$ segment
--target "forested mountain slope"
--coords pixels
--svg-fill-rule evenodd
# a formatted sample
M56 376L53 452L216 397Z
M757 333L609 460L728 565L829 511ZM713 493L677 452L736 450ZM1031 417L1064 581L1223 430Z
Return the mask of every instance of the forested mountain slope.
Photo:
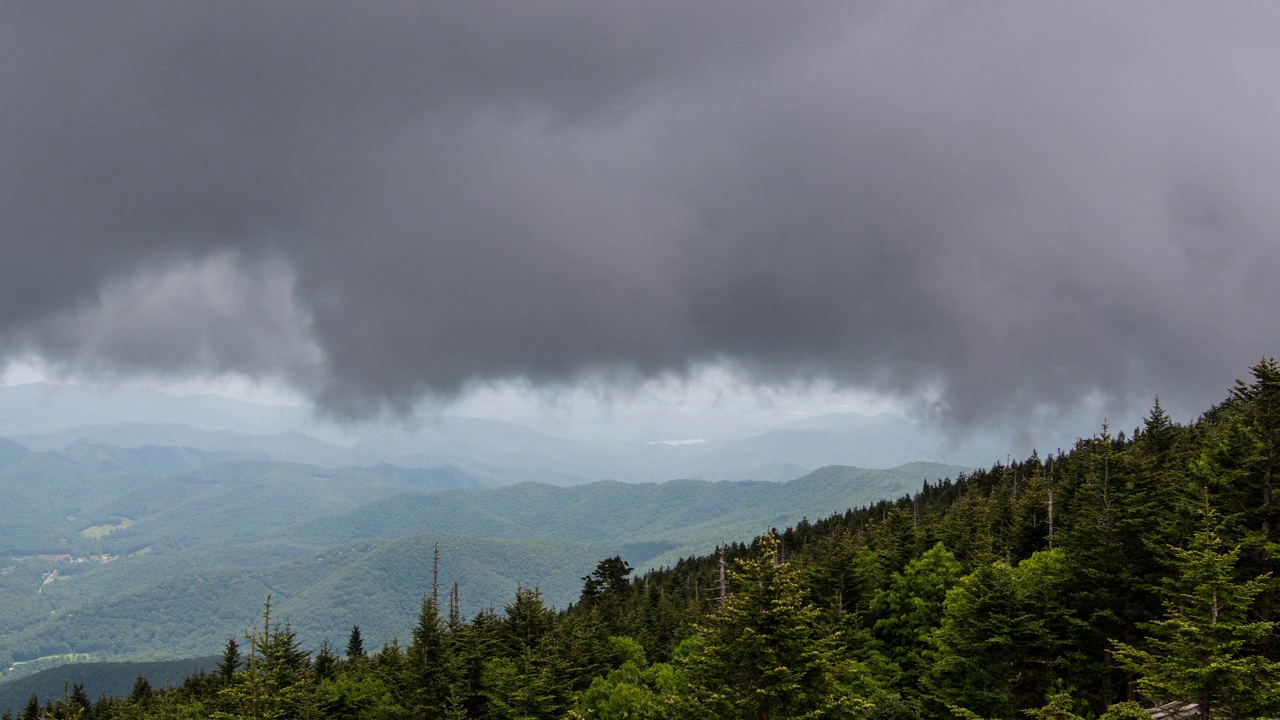
M662 552L628 556L633 564L670 564L687 555L705 552L717 543L745 539L766 527L791 524L803 518L828 514L832 508L849 508L904 492L928 480L956 476L965 468L928 463L918 463L888 470L836 467L824 468L791 482L711 482L688 480L641 484L606 482L570 487L530 483L484 491L454 490L427 495L402 494L369 503L351 511L311 520L278 530L271 537L311 543L373 537L395 537L425 532L445 532L515 538L548 538L581 542L644 543Z
M466 621L450 592L426 598L402 645L368 649L354 630L346 643L309 655L270 607L243 650L230 647L219 673L193 676L177 691L99 704L50 703L50 710L102 718L277 714L301 717L644 718L1053 718L1061 720L1147 718L1143 706L1197 704L1201 717L1260 718L1280 716L1280 665L1276 664L1280 514L1274 491L1280 464L1280 365L1268 359L1225 401L1188 426L1173 424L1158 405L1132 434L1104 430L1064 453L1009 463L777 532L663 569L636 575L622 558L603 558L586 578L575 606L555 613L536 590L518 589L499 615L483 612Z
M60 597L61 588L49 588L50 604L58 609L3 638L7 660L23 663L43 658L160 659L195 656L217 650L228 637L237 637L254 622L262 599L272 593L281 614L309 639L308 646L316 647L322 639L340 640L352 624L362 624L371 644L391 641L415 615L423 593L429 592L434 548L440 546L440 572L467 589L466 608L477 610L499 604L518 585L547 587L548 596L565 600L575 597L581 578L605 554L618 552L618 547L546 540L521 540L432 534L392 540L358 542L264 566L239 567L212 563L200 571L162 572L148 581L145 566L133 577L140 582L117 582L117 592Z
M205 654L253 623L258 599L269 593L309 639L308 647L346 632L356 603L371 643L389 641L414 615L434 545L440 544L444 580L459 583L461 609L468 614L502 604L516 585L539 586L547 603L564 608L577 596L579 580L601 556L621 555L636 566L672 564L683 556L707 552L721 542L747 540L762 529L898 493L934 474L956 474L961 468L921 464L890 472L832 467L790 483L681 481L635 485L607 482L567 488L530 483L487 490L474 489L475 479L455 468L335 468L245 459L233 453L174 447L122 448L81 440L60 451L33 451L6 440L0 444L0 485L8 499L0 507L0 653L0 667L23 673L74 659L159 659Z
M115 696L128 696L141 676L156 688L181 685L184 679L195 672L215 670L219 658L213 656L190 659L146 662L84 663L73 666L75 682L82 686L85 698L98 698L104 695ZM62 697L66 689L67 671L57 668L51 668L31 675L0 684L0 712L18 713L33 694L45 698Z

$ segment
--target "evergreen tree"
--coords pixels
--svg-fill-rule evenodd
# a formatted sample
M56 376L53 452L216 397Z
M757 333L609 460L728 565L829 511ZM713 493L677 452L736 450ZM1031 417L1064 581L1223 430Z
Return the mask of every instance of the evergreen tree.
M145 706L151 700L153 693L151 686L147 678L139 674L135 679L132 691L129 699L136 704Z
M1249 622L1249 608L1268 580L1265 576L1241 582L1233 576L1241 548L1227 545L1219 535L1219 516L1206 504L1202 517L1202 526L1187 549L1173 548L1178 563L1176 577L1166 585L1163 617L1148 625L1147 651L1122 643L1116 643L1116 658L1142 675L1138 683L1139 690L1154 702L1183 701L1199 703L1201 717L1253 717L1262 711L1274 712L1278 709L1280 668L1260 656L1248 654L1247 649L1271 630L1271 622Z
M373 669L386 678L396 679L400 677L400 672L405 660L405 655L399 645L398 638L393 636L391 640L384 644L382 648L370 658Z
M1237 430L1235 463L1227 477L1233 486L1223 488L1244 510L1241 514L1247 534L1243 539L1245 547L1241 565L1253 573L1280 575L1280 506L1273 497L1280 467L1280 364L1273 358L1267 358L1250 368L1254 380L1248 384L1239 380L1232 394L1234 420ZM1280 619L1280 588L1273 584L1263 589L1256 601L1259 619L1268 622ZM1275 654L1273 633L1269 630L1259 643L1263 655L1270 660Z
M933 661L932 653L935 648L933 636L942 621L943 607L948 591L958 582L962 574L962 566L940 542L907 565L902 572L893 575L887 588L876 593L871 603L872 630L875 637L884 645L886 655L900 668L900 682L910 686Z
M219 675L225 683L230 683L234 678L236 672L241 665L242 659L238 644L233 637L229 637L221 660L217 667Z
M1072 651L1080 656L1076 663L1082 685L1098 688L1093 704L1102 708L1122 699L1130 699L1133 677L1113 661L1111 639L1132 642L1137 640L1137 625L1155 618L1160 604L1151 580L1164 573L1163 549L1146 540L1156 528L1175 527L1185 510L1176 492L1165 493L1142 482L1147 477L1133 452L1123 452L1124 444L1112 436L1104 423L1101 435L1079 441L1070 456L1054 465L1064 483L1063 505L1068 512L1059 546L1066 554L1075 582L1068 601L1081 625Z
M816 637L817 609L809 603L796 568L779 560L780 540L771 532L759 539L758 556L738 560L731 577L733 592L720 609L695 628L703 640L685 663L690 685L690 711L704 717L756 719L814 717L851 717L869 706L856 693L860 680L858 669L839 655L838 638Z
M411 633L411 641L407 654L407 679L410 684L411 705L416 717L429 718L441 717L445 701L453 680L451 658L447 657L448 646L443 622L439 614L435 599L431 596L425 596L422 601L418 620Z
M322 681L331 679L336 675L337 671L338 659L329 646L327 639L323 640L312 661L312 670L317 681Z
M409 712L397 702L390 689L382 679L366 673L363 666L356 672L342 672L332 680L321 683L317 690L317 708L319 716L327 720L398 720L407 716Z
M943 622L937 633L938 661L930 671L928 685L944 705L962 707L983 716L1008 717L1029 698L1037 700L1043 697L1036 687L1025 687L1036 676L1027 663L1045 644L1044 623L1020 592L1014 571L1007 563L997 562L981 568L963 579L947 594Z
M544 605L539 589L518 587L513 601L504 607L506 617L499 620L477 615L477 624L483 622L484 626L478 628L481 643L491 642L489 656L480 661L480 693L484 701L483 717L500 718L559 718L568 710L571 700L571 685L573 680L556 635L556 612Z
M1174 427L1171 420L1161 405L1157 395L1149 413L1144 420L1143 434L1150 453L1158 463L1170 448Z
M1112 705L1098 720L1151 720L1152 715L1145 710L1142 705L1131 701L1127 701Z
M583 577L584 585L580 597L580 603L602 622L615 629L611 632L627 632L621 626L623 619L621 615L624 602L631 588L630 576L632 569L628 563L619 556L615 556L600 561L595 569L588 575ZM601 637L607 637L608 632L602 632Z
M867 546L865 538L842 526L830 534L819 537L813 544L811 551L797 559L803 564L803 575L809 593L816 603L838 614L861 614L867 612L877 589L881 586L884 574L877 553Z
M79 709L79 715L82 716L88 713L92 707L92 703L83 685L78 683L73 685L70 695L69 704Z
M261 627L254 629L245 635L249 645L249 653L243 672L236 674L237 682L221 691L224 700L241 713L253 718L263 718L303 715L313 701L313 678L309 671L309 661L289 623L282 624L271 616L271 596L268 595L264 608Z
M1022 482L1019 493L1012 501L1011 513L1012 519L1008 534L1009 559L1025 558L1038 551L1049 549L1051 545L1050 528L1052 489L1043 475L1038 472Z
M73 690L69 681L64 680L63 697L55 702L47 701L45 707L40 716L52 720L83 720L91 708L87 697L82 686L77 684Z
M505 617L498 625L498 639L509 655L518 655L532 650L538 647L542 639L552 628L555 622L555 611L545 606L539 589L518 587L513 602L505 606Z
M1273 357L1263 360L1250 369L1254 379L1250 384L1239 380L1231 395L1237 402L1251 446L1244 460L1245 468L1251 480L1250 485L1256 493L1253 505L1258 508L1261 530L1267 540L1271 539L1273 530L1277 524L1277 512L1273 498L1276 475L1280 468L1280 365Z
M584 720L589 717L598 720L678 720L681 716L675 711L678 699L685 689L685 681L682 673L668 665L659 663L646 668L642 651L639 658L627 661L604 677L598 677L579 698L569 716L569 720Z
M593 601L603 595L612 595L616 596L625 594L630 588L629 574L633 571L629 564L619 556L615 556L600 561L595 569L588 575L583 577L584 585L580 598L580 602L587 603Z
M1137 703L1112 704L1132 687L1154 700L1199 701L1203 713L1217 718L1280 717L1280 674L1269 660L1275 594L1277 506L1270 494L1276 468L1280 368L1265 360L1226 402L1190 425L1175 425L1157 402L1131 439L1104 432L1042 462L1037 456L922 487L916 492L760 538L752 547L733 543L724 553L733 565L728 597L719 599L719 557L690 558L634 581L620 555L604 560L584 579L582 601L558 615L535 590L519 589L504 618L488 610L465 623L450 592L448 620L440 622L434 579L406 652L394 641L367 660L358 626L347 644L349 662L337 662L325 643L312 659L267 608L244 646L229 641L216 675L193 674L176 690L138 686L135 699L101 700L90 708L82 688L67 686L62 700L31 698L22 716L114 720L162 718L549 718L866 718L872 720L931 717L1135 720L1148 716ZM1210 487L1200 523L1189 509L1202 486Z
M364 659L366 655L363 643L362 635L359 626L353 626L346 645L345 655L348 660Z
M501 652L497 635L502 622L491 609L478 612L470 623L460 621L451 623L448 636L456 679L445 705L446 716L452 718L479 718L485 715L487 701L484 690L484 677L485 663Z
M1049 703L1040 708L1027 710L1025 714L1033 720L1085 720L1082 716L1076 713L1076 704L1069 693L1059 693L1050 697Z

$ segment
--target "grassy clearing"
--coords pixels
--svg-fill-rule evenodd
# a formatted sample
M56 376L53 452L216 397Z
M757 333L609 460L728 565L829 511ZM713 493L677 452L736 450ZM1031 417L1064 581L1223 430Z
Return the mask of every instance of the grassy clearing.
M92 526L80 532L81 536L88 539L102 539L117 530L123 529L133 525L135 521L126 517L121 517L119 523L115 524Z
M44 656L24 661L15 661L5 670L0 670L0 681L7 680L34 673L47 668L78 662L87 662L92 659L90 654L82 653L69 653Z

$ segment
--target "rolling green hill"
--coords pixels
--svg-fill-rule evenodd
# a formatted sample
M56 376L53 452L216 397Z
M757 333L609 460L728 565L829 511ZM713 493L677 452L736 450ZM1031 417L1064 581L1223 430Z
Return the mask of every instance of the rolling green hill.
M181 660L144 662L78 663L43 670L34 674L6 682L0 682L0 713L7 712L18 715L32 693L44 698L61 698L65 688L79 684L83 686L89 698L95 699L102 695L128 696L137 676L142 675L156 688L180 685L185 678L196 671L212 672L220 658L215 656Z
M709 552L720 542L747 540L769 526L786 526L913 490L924 480L957 475L961 468L920 463L885 471L830 466L788 483L679 481L633 484L608 481L568 487L529 483L485 490L457 468L408 469L385 465L366 468L332 468L230 457L218 451L155 447L121 449L85 440L58 452L30 450L6 440L0 443L0 600L0 668L29 660L17 672L76 658L149 660L209 654L253 624L262 601L271 593L281 617L299 617L299 635L309 644L342 637L358 621L372 645L406 632L429 585L432 548L441 545L441 584L459 583L465 613L508 603L517 585L539 586L549 603L562 607L578 598L582 578L600 558L619 554L638 568L673 564L682 556Z
M256 622L263 600L271 593L278 618L302 618L294 627L311 647L326 637L339 642L357 622L373 646L406 634L415 619L420 599L431 591L433 549L440 545L442 597L454 581L459 583L465 613L491 607L501 610L519 585L540 587L548 601L562 607L577 598L583 576L603 557L622 551L617 547L540 539L516 540L468 536L429 534L402 539L354 542L264 567L216 567L205 570L176 572L162 579L97 598L74 586L80 579L48 587L47 600L57 611L3 640L11 661L23 662L51 656L86 654L94 658L148 659L205 654L217 650L229 636L238 637Z
M373 537L396 537L434 531L512 538L551 538L570 541L614 543L663 542L671 546L658 555L630 559L633 563L667 565L685 555L708 552L719 542L745 539L770 526L787 526L807 516L814 518L919 488L921 481L958 475L964 468L919 462L888 471L832 466L787 483L677 480L664 483L631 484L608 481L568 487L529 483L488 490L453 490L430 494L402 494L378 500L336 515L313 519L269 533L268 537L315 544Z

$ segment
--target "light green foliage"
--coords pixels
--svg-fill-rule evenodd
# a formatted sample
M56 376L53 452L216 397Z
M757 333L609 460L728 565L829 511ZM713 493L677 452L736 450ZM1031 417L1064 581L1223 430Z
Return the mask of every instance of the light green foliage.
M1035 674L1055 678L1069 669L1078 636L1088 628L1088 623L1077 617L1070 598L1077 587L1078 578L1066 552L1060 549L1037 551L1013 567L1013 577L1021 606L1038 620L1038 644L1023 648L1029 657L1028 665L1037 668Z
M679 718L677 706L686 684L683 673L667 664L656 664L650 667L628 661L605 677L596 679L581 696L570 714L570 718L597 718L601 720L662 720Z
M1272 630L1272 623L1250 621L1249 612L1253 599L1266 587L1266 576L1240 582L1233 574L1241 549L1225 543L1219 532L1219 517L1207 505L1202 515L1202 525L1187 549L1174 548L1178 574L1165 585L1164 616L1148 625L1147 650L1117 642L1117 660L1142 675L1137 686L1143 695L1158 703L1175 700L1199 703L1206 713L1233 717L1253 715L1276 707L1280 667L1245 650Z
M322 717L333 720L388 720L402 717L407 713L397 702L384 682L376 677L354 673L346 673L320 683L317 692L317 705Z
M630 663L638 667L646 667L647 663L643 646L635 640L629 637L611 636L607 640L612 655L621 659L620 664Z
M1147 713L1143 706L1135 702L1128 701L1115 704L1109 707L1099 720L1151 720L1151 715Z
M937 698L946 704L962 706L995 717L1007 717L1020 707L1032 713L1070 712L1069 695L1058 693L1049 705L1038 709L1034 703L1049 692L1062 648L1069 645L1071 628L1076 624L1063 601L1071 588L1072 574L1062 550L1038 551L1014 568L1003 562L992 563L965 577L946 595L943 623L934 637L938 645L935 664L928 670L927 683Z
M933 651L935 647L934 634L941 622L943 605L949 591L963 575L961 565L942 544L938 543L890 579L889 587L876 593L871 603L871 616L874 620L873 633L886 647L888 657L896 663L904 674L912 675L931 664Z
M550 718L555 716L565 703L564 692L556 685L553 666L542 657L527 654L515 658L501 657L492 659L486 662L481 676L488 709L486 717L504 720L524 720L534 718Z
M1043 707L1025 711L1026 715L1033 720L1086 720L1075 712L1075 703L1069 693L1060 693L1052 696L1048 704ZM1144 719L1149 720L1149 716L1144 712Z

